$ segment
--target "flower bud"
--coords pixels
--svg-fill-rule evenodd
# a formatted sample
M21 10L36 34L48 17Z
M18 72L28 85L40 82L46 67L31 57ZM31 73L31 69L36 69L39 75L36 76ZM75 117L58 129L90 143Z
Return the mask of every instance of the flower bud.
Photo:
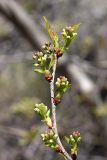
M49 70L46 70L45 73L45 79L50 82L52 82L50 81L54 78L53 77Z
M67 35L67 39L70 39L72 37L68 36Z
M34 61L37 57L36 54L34 54L33 57Z
M74 131L72 135L74 138L78 138L81 137L80 132L78 131Z
M47 52L45 53L49 53L48 54L52 53L51 43L50 42L48 43L44 43L46 44L41 47Z
M73 36L77 36L77 33L73 33Z
M50 145L51 144L54 142L51 138L49 141Z
M55 83L57 87L60 87L60 83L58 81Z
M37 63L35 63L34 66L37 67L40 65Z

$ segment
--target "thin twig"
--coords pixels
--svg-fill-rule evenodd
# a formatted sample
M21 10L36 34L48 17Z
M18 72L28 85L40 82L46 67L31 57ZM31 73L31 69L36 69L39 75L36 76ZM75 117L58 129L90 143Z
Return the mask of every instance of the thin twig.
M57 128L56 119L56 107L53 102L54 94L54 83L56 70L57 62L57 58L55 54L55 62L53 68L53 75L52 73L53 77L53 78L50 84L51 98L52 109L53 123L53 130L54 132L57 136L57 142L60 147L62 151L64 156L69 160L73 160L72 159L66 151L62 144L60 139L59 136Z

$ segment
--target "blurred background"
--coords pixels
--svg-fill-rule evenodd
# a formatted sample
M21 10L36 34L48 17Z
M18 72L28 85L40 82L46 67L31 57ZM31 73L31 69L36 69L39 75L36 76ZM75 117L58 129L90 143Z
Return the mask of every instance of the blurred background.
M33 109L35 103L42 102L50 106L49 93L49 86L47 82L43 81L43 77L41 75L34 73L32 57L33 53L41 49L41 44L48 41L49 39L47 32L44 25L43 16L46 16L59 34L63 27L79 23L80 21L82 23L78 32L78 37L74 43L71 46L67 54L59 60L57 75L66 75L72 83L72 89L64 95L63 101L62 101L57 110L57 120L59 133L63 143L69 153L69 147L64 140L64 135L68 135L77 130L81 132L82 137L78 157L79 160L107 160L107 52L106 54L107 46L107 0L15 0L17 1L9 0L0 0L0 160L52 160L56 159L61 160L62 158L52 150L44 145L41 139L40 134L44 132L46 129L45 125L40 121L40 117L34 113Z

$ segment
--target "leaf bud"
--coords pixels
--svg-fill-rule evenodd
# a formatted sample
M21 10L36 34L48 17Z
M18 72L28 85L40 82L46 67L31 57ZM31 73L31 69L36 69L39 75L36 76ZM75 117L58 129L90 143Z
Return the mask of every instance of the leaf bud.
M63 153L63 152L60 146L58 146L60 145L56 146L55 151L58 153Z
M57 105L61 102L61 99L56 97L54 99L53 97L53 102L56 106Z
M63 54L63 53L60 48L56 48L58 49L54 49L54 53L56 54L57 58L60 58Z
M77 155L74 153L72 154L71 155L72 159L75 160L77 159Z
M45 70L45 79L50 82L52 82L50 81L54 78L53 77L49 70Z
M46 120L47 126L48 124L49 129L52 129L53 125L52 121L50 117L47 117Z

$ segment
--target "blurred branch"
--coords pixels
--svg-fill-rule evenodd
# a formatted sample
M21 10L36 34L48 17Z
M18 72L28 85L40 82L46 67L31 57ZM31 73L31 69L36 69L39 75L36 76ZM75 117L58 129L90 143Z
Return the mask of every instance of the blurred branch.
M13 64L24 63L25 62L33 60L32 59L33 52L20 52L16 51L15 54L9 55L5 55L7 54L0 55L0 71L3 71L5 67L6 68L8 65Z
M16 136L23 137L26 132L27 131L19 128L16 128L5 126L0 125L0 133L5 134L15 135Z
M26 157L27 158L31 159L34 158L35 153L38 148L42 142L41 141L40 133L45 130L46 126L43 126L39 128L38 133L35 138L32 142L31 144L24 148L24 153ZM0 134L6 134L20 137L24 137L25 133L26 135L27 130L22 129L18 128L15 128L7 126L0 125Z
M26 39L27 37L27 39L33 47L34 48L40 50L41 50L41 44L42 42L47 40L47 37L43 34L45 33L42 33L36 23L36 26L35 24L31 18L18 3L12 0L0 0L0 13L4 16L16 26L19 31L23 34Z
M98 76L98 77L102 75L103 75L107 76L107 68L106 68L102 66L96 66L91 63L90 62L83 59L82 59L78 56L73 55L72 58L72 62L73 62L79 66L81 65L81 68L87 73L91 75ZM103 61L100 62L103 63Z
M22 63L23 62L32 60L32 56L34 52L22 52L16 51L14 54L10 55L8 55L4 54L0 55L0 67L2 67L2 65L6 65L5 66L9 64L16 63Z
M37 151L38 147L40 147L41 142L42 143L40 135L46 128L46 126L43 126L39 127L38 133L35 138L29 146L27 146L27 149L26 147L24 151L26 158L30 159L34 159L35 152Z
M71 74L73 77L77 82L81 91L85 94L90 94L94 93L95 89L95 84L94 83L86 74L82 69L81 67L74 64L70 64L68 67L69 72L71 72Z

